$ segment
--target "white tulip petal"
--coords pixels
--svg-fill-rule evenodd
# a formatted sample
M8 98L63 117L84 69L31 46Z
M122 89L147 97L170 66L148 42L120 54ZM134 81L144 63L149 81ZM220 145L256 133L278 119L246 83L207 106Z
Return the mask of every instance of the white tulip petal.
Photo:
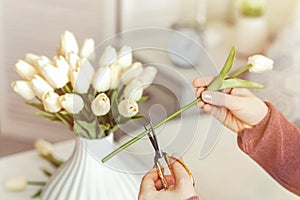
M45 110L51 113L55 113L61 110L62 107L61 106L59 100L60 96L57 93L50 91L46 93L45 93L42 98L43 105Z
M132 48L129 46L123 46L118 53L118 63L121 65L122 69L125 69L129 67L132 63Z
M36 60L35 68L40 72L41 72L41 69L45 66L49 64L51 64L51 62L49 58L45 56L40 56L40 58Z
M95 74L93 80L93 85L94 89L98 92L103 92L107 91L110 87L110 77L111 71L110 67L106 66L108 67L104 67L98 68L98 69Z
M40 59L40 56L37 55L32 53L27 53L25 56L24 60L28 63L32 65L33 66L35 66L37 60Z
M117 63L113 63L110 67L111 71L110 76L110 89L117 89L119 86L121 78L121 74L122 70L121 66Z
M20 192L25 191L26 188L28 183L26 178L22 176L18 176L20 177L16 177L5 180L4 184L4 188L9 191L16 192Z
M95 58L95 50L94 52L95 46L95 41L91 38L86 38L84 42L80 51L80 57L83 58L87 58L91 61L93 61Z
M88 79L91 84L92 82L92 80L94 76L95 72L95 70L93 66L88 59L84 59L83 58L82 63L80 66L83 71Z
M38 73L36 69L33 66L26 62L22 60L19 60L15 65L15 70L19 75L21 78L27 81L30 81L33 77L34 75Z
M14 91L25 99L27 100L31 100L35 98L35 95L33 91L30 86L30 83L26 81L22 80L18 81L16 81L11 84L12 87Z
M122 75L121 79L122 83L126 85L132 80L141 75L141 74L143 70L142 63L138 62L136 62L132 64L133 65L129 67Z
M115 49L116 48L110 47L112 46L107 46L104 51L99 60L99 66L100 68L103 67L107 66L113 63L117 60L117 53Z
M79 95L71 93L66 93L66 94L60 97L60 99L59 99L62 106L66 111L72 114L76 114L80 112L83 109L84 105L83 99L79 96Z
M71 68L74 68L78 66L77 64L80 59L79 58L77 54L73 52L68 52L70 53L67 53L65 57L66 57L66 59L69 64Z
M258 73L262 73L266 71L269 71L273 69L274 61L262 55L255 55L248 58L248 64L252 64L252 67L248 70L251 72Z
M57 56L59 57L54 57L54 63L56 67L62 71L62 73L66 74L66 76L69 76L70 67L68 63L63 56Z
M38 151L40 155L45 156L45 157L51 155L53 151L53 147L51 143L47 141L42 139L37 139L39 140L36 140L34 145L35 145L36 150Z
M55 88L61 88L66 85L69 81L67 74L63 73L60 69L50 64L49 64L45 66L41 69L42 76L43 75L50 85Z
M38 75L35 75L32 80L31 79L30 85L36 96L40 99L42 99L42 96L46 93L50 91L54 91L53 87L50 86L43 78Z
M62 34L61 38L60 45L58 49L58 54L64 56L71 52L78 53L78 45L75 36L70 31L66 31Z
M82 69L77 67L78 68L75 68L71 69L70 76L70 81L73 88L73 89L76 93L83 94L87 93L90 86L90 81Z
M121 115L125 117L131 117L135 116L138 112L138 104L134 101L127 99L125 99L121 101L118 106L118 110Z
M133 99L131 100L137 101L142 97L143 91L143 84L140 80L136 79L134 79L125 87L124 92L123 94L126 99Z
M139 78L139 80L143 83L143 87L144 89L150 86L153 81L154 80L157 73L157 69L156 68L152 66L149 66L145 68L144 69Z
M93 113L97 116L103 116L107 114L109 112L110 108L110 101L106 94L104 93L99 93L96 98L92 101L91 108Z

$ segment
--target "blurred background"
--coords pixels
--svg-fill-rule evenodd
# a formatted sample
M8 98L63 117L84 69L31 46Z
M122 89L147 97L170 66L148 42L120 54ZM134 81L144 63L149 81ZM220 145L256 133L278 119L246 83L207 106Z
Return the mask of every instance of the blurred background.
M169 28L189 26L195 22L200 29L199 33L206 49L217 66L221 66L232 44L236 44L241 51L236 62L244 62L251 50L269 55L275 60L276 66L275 71L264 77L263 82L269 88L262 93L258 91L259 95L272 101L294 122L299 126L300 122L296 112L299 101L299 88L295 87L296 82L299 78L299 70L296 63L300 63L300 53L299 24L299 0L287 0L283 2L279 0L267 0L264 11L251 18L258 18L250 23L235 0L150 0L62 0L54 0L50 1L42 0L0 0L0 109L0 156L6 155L32 148L35 138L44 138L53 142L61 141L72 137L72 135L63 125L51 123L36 116L33 108L25 105L21 97L14 93L10 86L11 82L19 78L13 69L14 64L27 53L32 53L54 57L61 33L67 30L73 32L81 45L84 38L91 37L98 43L119 32L141 27L158 27ZM256 44L257 49L251 49L251 44L243 41L248 40L253 42L252 37L263 38L263 42ZM252 76L251 79L259 79L259 77ZM244 40L238 41L241 36ZM257 37L255 33L260 33Z

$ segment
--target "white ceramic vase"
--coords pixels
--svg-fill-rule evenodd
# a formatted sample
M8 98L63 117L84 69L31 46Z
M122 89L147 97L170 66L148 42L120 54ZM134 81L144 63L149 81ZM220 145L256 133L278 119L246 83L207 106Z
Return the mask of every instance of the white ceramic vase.
M239 15L236 21L236 23L234 29L234 40L239 54L246 56L253 55L251 54L263 53L265 49L268 42L269 37L268 26L267 22L264 16L258 17L247 17Z
M41 197L42 200L94 200L137 199L138 191L139 191L140 177L133 174L120 172L103 165L102 163L95 159L93 154L90 153L90 147L97 145L104 148L109 145L112 139L112 133L109 137L97 140L90 140L81 138L77 138L75 148L73 153L69 160L61 166L51 178L43 190Z

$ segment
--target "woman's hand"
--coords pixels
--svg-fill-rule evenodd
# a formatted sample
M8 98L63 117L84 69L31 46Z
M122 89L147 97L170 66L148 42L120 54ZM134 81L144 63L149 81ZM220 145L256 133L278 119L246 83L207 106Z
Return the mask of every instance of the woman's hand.
M247 89L243 88L235 88L221 92L205 91L206 88L209 84L215 77L208 77L206 78L199 78L194 80L192 84L196 88L196 97L202 97L202 101L198 103L198 107L203 109L206 112L212 115L227 127L237 133L241 131L246 128L250 128L259 123L266 115L268 111L267 105L260 99L252 93Z
M170 167L173 175L166 176L167 183L172 186L166 190L162 190L163 188L162 182L159 178L156 168L148 172L143 178L141 183L139 195L138 200L164 200L168 199L177 200L189 199L188 198L196 195L194 187L190 177L183 166L176 160L172 159Z

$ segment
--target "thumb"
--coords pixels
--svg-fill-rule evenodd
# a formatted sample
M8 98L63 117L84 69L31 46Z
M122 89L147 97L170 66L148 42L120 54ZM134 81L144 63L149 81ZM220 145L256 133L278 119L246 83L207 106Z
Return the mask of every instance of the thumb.
M232 95L219 92L209 91L204 91L201 96L203 101L206 103L217 106L223 106L230 110L232 110L236 109L240 102L241 98L237 96L232 96Z
M193 187L193 182L192 184L191 178L182 164L175 158L171 158L171 168L175 181L175 187L183 187L187 188L189 186ZM181 162L183 162L182 160Z

